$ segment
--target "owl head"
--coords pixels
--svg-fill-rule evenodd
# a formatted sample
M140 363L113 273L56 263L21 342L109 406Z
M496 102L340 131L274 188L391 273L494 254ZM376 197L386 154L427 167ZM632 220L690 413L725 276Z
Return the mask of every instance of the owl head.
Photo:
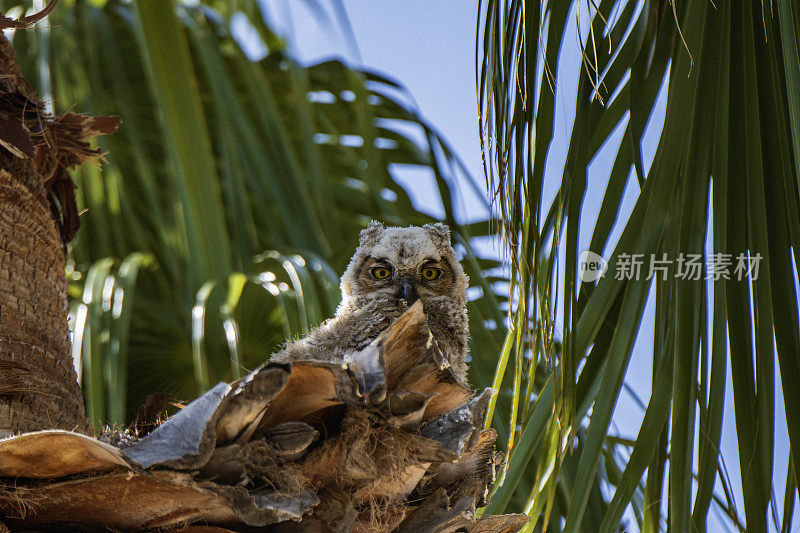
M418 300L426 301L439 300L444 297L459 300L462 304L466 302L466 292L469 281L450 243L450 231L446 225L439 223L416 227L384 227L381 223L373 221L361 232L359 246L341 279L342 305L348 305L363 297L371 299L396 299L409 306Z

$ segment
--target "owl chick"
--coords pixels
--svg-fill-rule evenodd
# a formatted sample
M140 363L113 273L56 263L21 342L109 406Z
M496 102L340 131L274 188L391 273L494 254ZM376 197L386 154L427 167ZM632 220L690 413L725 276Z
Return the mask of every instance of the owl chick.
M386 228L374 220L361 232L359 245L341 279L342 300L334 316L312 331L304 338L290 343L272 358L279 361L310 360L340 361L347 352L363 349L417 301L421 300L429 326L441 349L459 380L466 381L469 330L466 310L468 279L451 245L449 227L440 223L408 228L392 227Z

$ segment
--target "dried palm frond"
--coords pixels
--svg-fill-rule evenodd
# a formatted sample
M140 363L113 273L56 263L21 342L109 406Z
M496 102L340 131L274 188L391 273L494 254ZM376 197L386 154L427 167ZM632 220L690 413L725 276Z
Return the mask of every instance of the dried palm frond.
M499 461L494 449L495 431L481 429L482 418L492 392L491 388L476 396L454 376L432 339L422 308L418 302L367 348L347 356L343 364L309 361L286 364L267 363L234 384L220 383L140 439L103 439L126 444L116 445L73 432L54 430L28 433L0 441L0 478L8 478L8 489L0 494L0 509L13 527L71 526L128 529L184 526L197 522L228 528L273 526L284 531L422 531L517 531L528 519L523 515L477 518L475 508L484 504Z

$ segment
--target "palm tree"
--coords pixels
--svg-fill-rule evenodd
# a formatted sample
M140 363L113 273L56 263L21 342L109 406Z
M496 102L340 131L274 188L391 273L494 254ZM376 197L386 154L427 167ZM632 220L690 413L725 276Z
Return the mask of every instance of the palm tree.
M0 154L0 246L2 253L0 271L3 281L0 298L0 436L5 437L16 432L50 428L86 430L88 426L81 394L70 355L70 344L67 325L67 285L64 276L65 265L63 244L72 238L77 215L72 182L66 170L99 154L84 139L115 130L119 121L105 117L97 119L72 113L54 117L48 116L43 105L30 90L22 76L11 43L0 37L0 69L2 73L2 147ZM4 20L2 26L24 28L37 20L36 15L20 21Z
M95 167L79 177L78 199L66 168L103 151L84 142L87 137L113 131L119 121L105 117L95 119L68 112L49 121L38 99L14 98L23 81L13 60L2 74L17 85L2 88L12 117L25 119L17 129L35 139L33 154L14 137L11 120L2 124L3 147L20 159L33 157L33 178L15 168L10 184L37 187L39 210L31 215L4 189L2 213L16 224L3 226L4 272L17 268L18 256L46 255L47 271L18 268L40 286L61 288L57 296L28 294L24 310L48 304L37 317L61 336L55 371L69 369L46 391L49 422L39 414L35 425L18 423L13 417L39 406L26 395L10 407L9 428L25 434L0 441L0 478L16 480L0 492L0 510L11 527L58 527L65 524L129 528L178 525L197 520L240 527L303 519L300 529L339 526L361 530L458 528L515 531L527 520L524 515L475 518L475 503L483 501L495 472L494 431L479 427L488 393L468 402L474 393L446 369L418 304L367 353L372 389L364 391L351 371L362 367L311 363L269 365L230 385L222 383L150 433L103 430L100 440L79 434L88 430L67 349L64 264L57 226L65 243L72 239L80 219L84 225L70 253L74 316L73 353L82 358L87 411L96 429L107 422L126 423L132 393L165 392L150 380L129 388L128 375L157 376L159 356L179 367L188 351L189 372L165 376L166 391L176 395L205 391L213 381L240 377L266 358L279 334L296 334L325 317L336 303L334 264L350 253L348 241L370 216L398 224L429 220L411 209L407 195L391 180L386 166L399 162L430 166L446 191L456 160L440 137L397 98L398 86L392 80L350 69L337 61L304 68L279 52L259 64L246 57L227 32L227 21L205 6L168 9L159 1L142 1L135 6L110 2L101 8L78 5L62 22L54 11L49 24L74 31L61 41L56 32L35 43L37 33L15 33L15 45L21 50L43 47L27 58L26 73L58 103L72 98L91 108L104 101L118 107L129 128L144 123L159 134L122 130L123 142L109 141L108 164L101 180ZM121 70L116 52L139 39L143 62ZM90 52L76 36L88 27L114 36ZM422 147L394 129L398 121L417 125L428 139ZM44 242L14 240L18 223L52 238ZM258 475L248 465L238 479L227 475L232 452L236 461L261 464ZM14 271L6 303L31 283ZM34 351L49 341L23 330L18 338ZM465 252L474 270L481 264L469 251L469 227L460 226ZM297 397L310 392L312 411L295 412ZM95 85L76 95L88 72L98 75ZM460 458L465 460L437 477L435 468ZM218 312L223 335L206 330ZM251 334L245 320L259 333L270 326L268 342ZM73 393L74 402L64 404L59 385ZM78 431L27 432L41 428L67 427ZM132 90L127 75L140 82L141 93ZM108 63L95 64L95 55L110 54ZM10 365L8 375L18 377L22 368ZM86 72L78 60L91 52ZM105 101L107 86L121 91ZM323 424L319 432L301 419ZM44 186L55 196L48 207ZM124 508L138 498L147 504ZM146 86L159 98L150 102Z
M797 247L800 236L800 61L800 8L793 2L483 2L476 56L487 175L494 188L510 253L515 305L505 350L498 363L495 384L507 379L513 391L509 419L509 467L487 510L491 512L522 506L543 529L614 531L628 508L641 531L705 531L712 503L729 516L726 527L760 531L790 528L800 471L796 460L775 466L775 444L788 438L777 431L775 382L779 374L791 455L800 448L800 421L797 417L800 385L800 348L797 295ZM631 362L648 301L655 309L652 338L652 387L636 439L616 438L611 426ZM745 517L738 516L719 452L728 373L732 384ZM546 157L555 143L557 93L576 100L565 161ZM645 273L651 257L675 261L665 276L618 276L632 257L643 257ZM580 38L578 93L571 95L558 74L572 58L567 53L577 25ZM607 255L608 271L600 280L581 281L580 253L587 250ZM679 258L709 257L717 267L688 277L677 270ZM592 159L608 144L618 146L608 175L588 171ZM648 125L665 113L651 166L643 153ZM587 214L587 188L599 180L604 191L597 215ZM786 486L775 489L772 478L779 468L788 468ZM608 504L597 501L598 481L610 487ZM547 199L546 176L554 176L555 199ZM627 216L624 200L632 197L635 205ZM740 261L759 270L734 270ZM581 227L590 229L591 239L580 239ZM783 523L775 507L783 505Z
M395 225L422 224L433 220L414 209L405 190L392 179L389 169L396 164L428 167L436 179L449 224L458 231L474 280L486 283L478 272L496 267L497 261L480 259L470 252L470 236L490 234L488 224L458 225L453 216L455 178L466 173L446 142L418 114L400 84L378 73L358 70L336 60L310 65L299 64L253 2L203 2L196 6L143 1L132 4L114 0L103 3L79 1L70 8L51 12L48 32L16 32L14 39L27 80L51 95L57 112L75 107L123 118L124 126L116 136L99 141L108 163L102 168L83 168L75 176L82 228L71 248L68 266L75 330L73 353L80 365L88 416L95 423L128 423L149 394L160 391L188 401L218 381L236 379L259 364L288 337L299 335L331 315L338 302L338 277L355 245L354 238L371 218ZM485 283L484 297L472 304L477 353L496 354L504 334L481 327L486 318L502 321L497 298ZM230 29L232 19L242 15L271 54L262 59L249 59ZM474 363L477 376L491 376L492 356Z
M627 516L643 531L705 529L712 505L729 517L727 527L763 531L780 503L773 493L776 431L774 382L777 357L785 413L795 413L800 379L795 245L799 236L800 80L798 57L800 14L792 3L483 2L477 51L479 104L487 167L510 252L510 274L498 273L499 262L476 257L469 238L494 233L489 221L463 227L453 217L451 195L458 176L468 179L446 142L416 113L396 80L337 61L300 65L253 1L206 1L193 6L151 0L78 2L50 14L49 32L16 32L14 39L26 79L65 113L70 107L123 117L125 128L99 145L109 162L103 169L83 168L75 176L82 228L66 262L75 328L73 347L92 424L131 422L136 408L153 391L189 400L218 380L232 380L258 364L287 336L299 335L331 313L337 301L336 278L353 246L353 236L372 217L393 224L427 223L388 171L393 164L424 165L435 175L449 224L456 228L472 280L481 285L482 296L470 304L473 384L501 389L487 419L506 444L509 460L485 512L523 510L537 521L529 529L612 530ZM648 304L653 306L652 388L637 438L621 438L610 429ZM637 279L614 276L635 253L645 258L716 257L719 262L760 259L758 275L705 280L673 276ZM574 24L580 33L580 70L565 160L551 159L557 104ZM727 376L731 375L745 513L741 518L719 454ZM270 53L258 61L247 56L229 28L234 17L243 17ZM587 249L608 257L608 274L595 282L581 282L578 256ZM796 494L797 466L788 459L783 516L782 530L789 527ZM597 153L619 142L608 177L587 172ZM511 330L503 328L505 294L496 294L491 283L505 280L513 287ZM587 189L600 179L606 187L597 216L587 214ZM646 155L648 124L665 115L652 165ZM797 420L787 417L789 443L796 448L800 434ZM423 144L407 133L408 124L422 131ZM580 240L581 228L591 229L591 241Z

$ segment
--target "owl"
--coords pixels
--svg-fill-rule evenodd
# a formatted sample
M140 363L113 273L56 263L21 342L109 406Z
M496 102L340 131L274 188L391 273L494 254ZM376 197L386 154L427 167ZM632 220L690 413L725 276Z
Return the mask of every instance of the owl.
M342 298L335 315L300 340L289 342L283 350L272 357L277 361L309 360L340 361L347 353L363 349L417 301L421 300L430 329L456 376L466 383L469 329L466 308L468 279L450 243L450 232L446 225L439 223L416 227L388 227L374 221L361 233L359 245L341 279Z

